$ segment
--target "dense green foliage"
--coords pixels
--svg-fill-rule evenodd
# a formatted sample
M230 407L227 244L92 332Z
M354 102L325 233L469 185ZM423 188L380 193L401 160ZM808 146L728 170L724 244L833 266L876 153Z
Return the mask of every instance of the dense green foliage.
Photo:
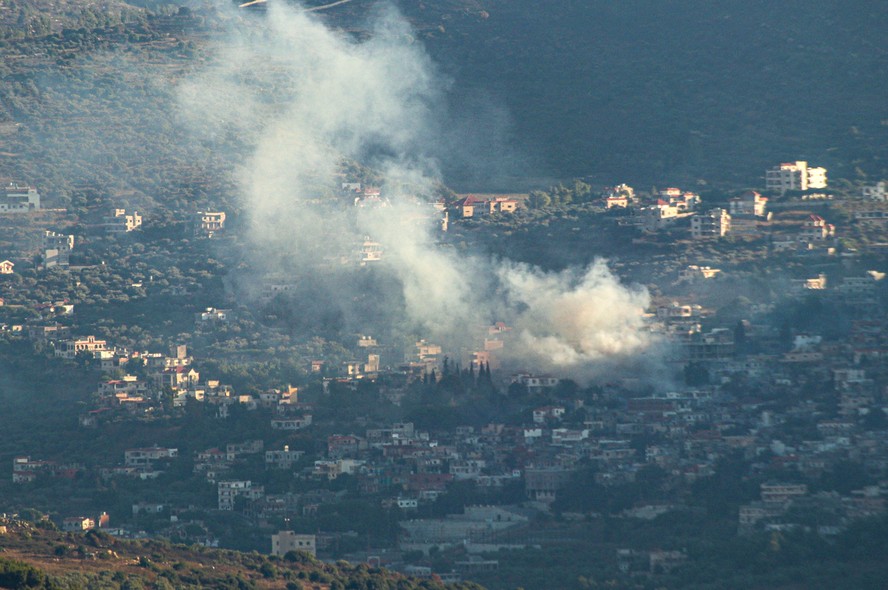
M53 587L39 570L25 563L20 562L0 557L0 587L16 590L30 588L49 588Z

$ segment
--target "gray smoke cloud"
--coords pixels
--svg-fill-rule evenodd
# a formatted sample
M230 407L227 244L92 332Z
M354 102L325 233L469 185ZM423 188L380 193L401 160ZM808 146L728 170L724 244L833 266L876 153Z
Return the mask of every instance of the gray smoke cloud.
M615 361L645 351L652 342L643 325L642 312L649 302L645 289L623 287L600 260L586 269L549 273L521 264L458 253L439 243L438 216L428 201L440 179L434 155L447 128L466 128L446 120L447 79L438 73L406 21L389 5L381 5L369 25L371 35L364 41L326 27L315 15L278 3L269 3L266 17L239 19L208 65L179 88L180 105L186 121L205 139L236 133L246 152L232 164L249 220L254 267L266 273L288 273L302 281L322 283L351 270L335 260L348 257L366 236L384 249L381 280L395 280L398 292L377 303L376 314L393 322L405 320L419 332L453 346L471 347L467 336L495 320L511 324L517 336L502 353L527 369L587 377ZM337 195L341 164L346 160L363 162L382 172L384 199L373 206L357 207ZM347 316L358 287L337 279L336 295L324 304L339 306Z

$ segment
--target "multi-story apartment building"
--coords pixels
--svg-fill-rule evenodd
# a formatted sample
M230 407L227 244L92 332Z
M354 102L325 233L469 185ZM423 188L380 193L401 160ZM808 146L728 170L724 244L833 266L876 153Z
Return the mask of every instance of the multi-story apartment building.
M827 187L827 180L826 169L821 167L809 167L807 161L798 161L789 163L783 163L766 171L766 190L782 194L792 190L803 191L811 189L818 189Z
M44 257L44 267L48 268L56 266L65 267L69 265L70 254L74 247L74 236L62 234L47 230L44 234L42 242Z
M205 237L211 238L217 233L223 230L226 218L225 212L211 212L199 211L194 214L192 221L195 235Z
M827 222L820 216L812 214L804 222L798 233L798 240L804 242L819 242L835 237L835 226Z
M130 232L136 229L142 225L142 217L136 210L128 215L125 209L114 209L111 215L106 216L103 220L103 224L108 234L120 234Z
M704 214L695 215L691 219L691 234L694 239L715 238L719 238L724 236L730 231L731 225L731 217L726 210L719 208L715 208Z
M766 214L766 208L768 199L755 191L746 191L740 195L729 200L729 212L731 216L740 215L745 215L759 217L764 217Z
M254 486L250 480L246 480L232 481L218 481L218 510L233 511L235 506L235 499L242 496L248 500L255 500L264 497L264 486Z
M78 353L89 353L94 355L99 352L107 350L107 341L98 339L91 335L81 338L64 341L58 344L55 350L55 356L70 360L75 358Z

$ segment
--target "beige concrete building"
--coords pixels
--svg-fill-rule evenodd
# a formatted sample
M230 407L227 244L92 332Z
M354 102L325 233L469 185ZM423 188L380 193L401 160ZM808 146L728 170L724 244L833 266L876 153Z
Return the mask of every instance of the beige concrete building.
M282 531L271 536L272 545L272 555L283 556L291 551L302 551L316 558L316 536L307 534L297 534L292 531Z
M103 224L108 234L120 234L130 232L142 226L142 215L135 211L128 215L125 209L113 209L110 215L106 216L103 220Z

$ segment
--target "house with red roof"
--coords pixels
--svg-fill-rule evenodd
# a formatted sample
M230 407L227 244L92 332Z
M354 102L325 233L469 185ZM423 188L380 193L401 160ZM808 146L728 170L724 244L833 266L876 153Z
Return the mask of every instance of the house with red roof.
M835 226L826 222L823 218L815 214L811 214L804 222L798 234L798 240L802 242L815 242L827 240L835 236Z

